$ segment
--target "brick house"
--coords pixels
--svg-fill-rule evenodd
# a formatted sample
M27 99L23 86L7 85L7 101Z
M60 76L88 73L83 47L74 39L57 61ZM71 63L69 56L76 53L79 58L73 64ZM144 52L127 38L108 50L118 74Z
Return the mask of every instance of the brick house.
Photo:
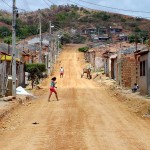
M138 71L137 67L138 65L136 61L135 55L133 53L131 54L126 54L128 55L122 54L120 59L117 60L116 71L117 72L116 75L116 80L118 84L124 87L132 88L134 84L134 83L138 83Z
M140 85L139 82L139 62L137 56L135 55L136 49L136 47L134 46L127 48L124 49L124 48L120 50L117 54L116 69L116 82L120 85L124 87L132 88L135 82L136 83ZM138 46L137 49L139 50L143 48L143 46Z

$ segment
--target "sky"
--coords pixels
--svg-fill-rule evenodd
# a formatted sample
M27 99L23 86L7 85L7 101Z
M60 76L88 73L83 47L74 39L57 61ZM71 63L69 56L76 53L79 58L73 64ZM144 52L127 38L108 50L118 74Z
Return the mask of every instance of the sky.
M79 7L81 6L87 8L93 9L100 10L117 13L122 14L130 15L130 16L146 18L150 19L150 0L91 0L93 1L89 0L16 0L16 4L18 8L24 9L26 11L32 11L45 8L49 8L52 4L59 5L75 4L79 6ZM6 10L11 12L12 10L11 5L12 7L12 1L14 0L0 0L0 9ZM111 9L107 7L109 7L118 8L118 9ZM119 9L130 10L132 11L127 11L119 10ZM139 12L134 12L134 11L138 11ZM102 7L102 6L106 6L106 7ZM147 12L149 13L144 13ZM21 11L20 9L19 11Z

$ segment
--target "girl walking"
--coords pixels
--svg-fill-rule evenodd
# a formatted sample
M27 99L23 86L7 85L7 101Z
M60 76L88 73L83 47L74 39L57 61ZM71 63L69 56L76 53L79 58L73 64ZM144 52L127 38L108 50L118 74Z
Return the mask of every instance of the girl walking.
M58 96L56 90L54 89L58 87L55 86L57 82L54 81L56 81L56 77L54 77L51 79L50 86L50 92L48 100L50 103L50 100L52 93L55 93L55 95L58 102Z

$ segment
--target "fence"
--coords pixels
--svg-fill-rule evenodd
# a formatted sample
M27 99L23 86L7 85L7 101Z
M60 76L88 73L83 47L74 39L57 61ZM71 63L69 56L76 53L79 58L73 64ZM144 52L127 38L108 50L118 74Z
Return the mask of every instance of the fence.
M2 62L0 65L0 97L4 96L6 94L7 88L7 79L8 77L6 71L6 67L7 63L6 62Z

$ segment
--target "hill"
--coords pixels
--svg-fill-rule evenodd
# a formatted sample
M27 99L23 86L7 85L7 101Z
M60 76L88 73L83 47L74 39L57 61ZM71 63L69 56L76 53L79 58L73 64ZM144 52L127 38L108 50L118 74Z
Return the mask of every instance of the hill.
M112 13L101 11L94 11L89 9L85 9L81 7L79 7L75 5L69 5L59 6L53 5L48 9L44 9L40 10L40 12L42 19L42 32L48 32L50 19L55 26L55 30L62 29L66 32L70 32L70 29L81 30L87 28L96 27L94 28L104 27L108 28L111 26L121 26L124 30L124 31L128 33L137 32L144 33L147 37L150 24L150 20L139 18L134 18L129 16ZM38 33L39 11L34 11L36 12L20 13L18 20L17 18L17 36L21 38L25 38L32 35L36 35ZM8 36L10 33L11 20L11 16L12 15L7 12L1 11L0 14L0 32L8 32ZM3 37L2 34L0 37Z

